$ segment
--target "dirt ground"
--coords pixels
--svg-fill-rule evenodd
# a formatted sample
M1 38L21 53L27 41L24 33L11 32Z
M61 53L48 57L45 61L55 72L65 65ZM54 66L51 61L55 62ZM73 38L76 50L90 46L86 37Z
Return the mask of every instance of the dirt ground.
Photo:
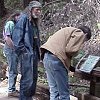
M8 80L6 79L2 81L2 82L0 83L0 100L18 100L18 98L9 98L7 97L7 82ZM19 84L21 83L19 81L21 76L19 73L18 78L17 78L17 83L16 83L16 86L18 91L19 90ZM78 100L76 97L70 96L71 100ZM42 100L42 99L39 99L40 97L38 98L38 97L34 97L33 100ZM44 99L43 100L44 100Z

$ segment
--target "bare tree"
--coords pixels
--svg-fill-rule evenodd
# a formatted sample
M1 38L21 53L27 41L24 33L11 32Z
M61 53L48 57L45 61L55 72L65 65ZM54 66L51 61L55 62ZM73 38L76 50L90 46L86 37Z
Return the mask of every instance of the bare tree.
M27 7L30 1L38 1L42 4L45 4L43 3L50 0L23 0L23 6L24 8Z
M0 0L0 17L2 17L6 14L6 10L4 4L4 0Z
M44 4L51 2L52 0L23 0L23 6L24 8L28 6L26 5L28 5L30 1L39 1L42 5L46 5ZM54 0L55 1L57 0Z
M26 5L28 5L30 1L33 1L31 0L23 0L23 6L24 8L28 6Z

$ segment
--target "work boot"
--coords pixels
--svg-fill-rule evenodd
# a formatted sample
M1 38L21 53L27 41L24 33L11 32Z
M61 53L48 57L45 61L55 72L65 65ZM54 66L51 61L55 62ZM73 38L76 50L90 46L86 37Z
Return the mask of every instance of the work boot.
M19 97L19 91L17 89L16 91L10 92L8 93L8 97Z

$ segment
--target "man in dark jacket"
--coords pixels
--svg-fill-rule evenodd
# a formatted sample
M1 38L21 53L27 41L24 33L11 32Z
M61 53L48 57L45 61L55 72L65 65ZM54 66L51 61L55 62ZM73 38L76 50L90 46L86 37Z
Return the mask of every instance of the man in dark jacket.
M19 57L21 61L20 60L21 64L21 74L22 76L21 75L20 86L20 100L32 100L32 96L35 94L37 79L37 67L38 61L40 58L39 49L40 43L38 42L40 42L38 26L38 22L39 16L41 12L41 4L37 1L31 1L29 4L29 5L22 14L19 19L18 23L17 23L13 33L13 37L12 37L14 42L15 50L16 53Z

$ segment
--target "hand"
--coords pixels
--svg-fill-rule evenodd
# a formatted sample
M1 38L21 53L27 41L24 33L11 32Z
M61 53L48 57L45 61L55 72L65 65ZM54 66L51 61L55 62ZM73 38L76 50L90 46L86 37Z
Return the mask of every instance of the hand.
M71 66L70 65L69 69L71 72L75 72L75 67Z

